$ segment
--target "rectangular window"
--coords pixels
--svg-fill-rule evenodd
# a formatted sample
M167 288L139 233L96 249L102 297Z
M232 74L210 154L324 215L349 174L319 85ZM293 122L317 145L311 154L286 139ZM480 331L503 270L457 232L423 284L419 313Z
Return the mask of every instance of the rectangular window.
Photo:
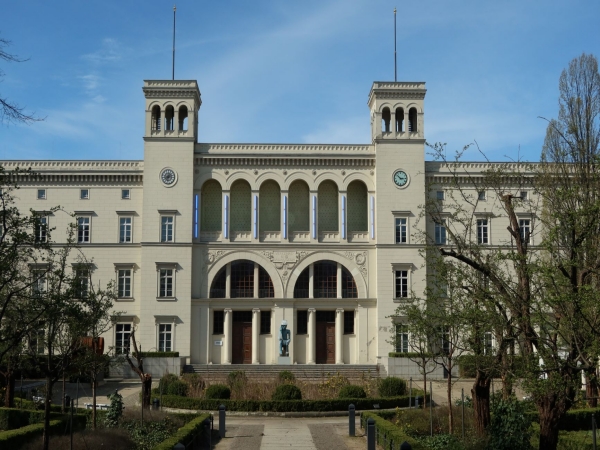
M404 324L396 324L396 340L395 351L399 353L405 353L409 352L409 338L408 325Z
M451 348L450 332L449 327L445 326L446 327L442 327L439 329L440 335L440 339L441 349L443 353L447 355L450 354Z
M493 342L493 336L492 332L485 332L483 338L483 350L485 355L490 355L492 354L494 349Z
M308 311L306 310L297 310L297 335L306 335L308 330Z
M435 225L435 244L440 245L446 245L447 241L446 230L446 220L442 219L440 223L436 222Z
M270 310L268 311L261 311L260 314L260 334L271 334L271 312Z
M159 276L160 276L159 287L159 297L173 297L173 269L160 269Z
M88 269L77 269L76 272L76 286L75 286L77 294L77 298L82 299L87 299L89 292L89 282L90 274Z
M445 191L441 190L443 191L436 191L436 199L440 201L445 199Z
M35 241L39 243L45 243L47 240L47 232L48 218L46 217L38 217L37 219L37 223L35 231Z
M519 222L519 226L520 230L521 238L523 242L528 244L531 243L531 223L530 219L520 219Z
M89 199L89 189L81 189L80 192L80 199Z
M404 298L408 297L408 270L395 270L395 299Z
M131 323L117 323L115 333L115 352L118 354L128 354L130 349L130 348Z
M407 243L407 218L395 218L395 243L398 244L403 243Z
M46 189L38 189L37 192L37 199L41 200L45 200L47 198L46 193Z
M124 199L130 199L131 197L130 189L122 189L121 192L121 198Z
M132 217L119 217L119 243L132 243Z
M36 354L41 355L45 354L45 341L46 337L44 328L38 328L40 329L35 329L31 332L30 337L30 345L32 349Z
M174 216L161 216L161 231L160 242L173 242L173 234Z
M90 243L90 217L77 217L77 243Z
M486 199L486 191L482 190L483 191L478 191L478 200L481 201L485 201Z
M220 335L224 334L224 311L222 310L215 310L213 313L213 334L216 335Z
M487 244L489 243L488 238L488 220L486 219L478 219L477 222L477 239L479 244Z
M529 199L528 192L529 191L520 191L520 199L524 201L528 200Z
M32 284L31 284L33 296L38 297L42 296L46 291L46 270L34 270L32 273Z
M118 298L131 298L131 269L118 269Z
M354 324L355 314L354 310L350 310L352 311L344 311L344 334L349 335L355 334L354 333Z
M172 351L172 324L159 324L159 352L167 352Z

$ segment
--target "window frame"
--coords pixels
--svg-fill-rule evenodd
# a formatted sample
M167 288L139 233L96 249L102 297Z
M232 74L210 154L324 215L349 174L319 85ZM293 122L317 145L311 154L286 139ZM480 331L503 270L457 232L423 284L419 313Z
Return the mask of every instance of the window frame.
M309 313L307 309L297 309L296 312L296 335L303 335L305 336L309 334L308 325L308 319ZM301 317L300 312L306 319L306 321L301 320ZM303 324L302 326L300 325Z
M491 241L490 236L490 221L489 217L476 217L476 223L477 239L478 245L490 245ZM481 226L479 225L482 221ZM485 238L485 243L484 240L484 236ZM483 223L485 220L485 224ZM480 232L481 229L481 234Z
M407 323L402 322L394 323L395 329L395 338L394 353L409 353L411 349L410 346L410 340L411 338L409 328Z
M517 219L518 217L519 228L521 232L521 237L524 242L525 240L526 235L523 231L524 227L523 222L528 221L527 228L529 232L529 239L525 242L528 246L533 244L533 218L531 217L518 216Z
M222 309L216 309L212 311L212 335L216 335L219 336L224 335L225 329L224 323L225 315L225 311ZM217 328L215 324L220 324Z
M35 233L34 239L36 243L44 243L48 242L48 232L49 216L42 212L37 213L38 224L36 224Z
M445 190L436 190L436 200L439 201L444 201L445 199Z
M131 189L121 189L121 200L130 200L131 198ZM125 197L125 192L127 192L127 194Z
M175 214L165 213L160 215L159 239L159 243L166 243L166 244L175 242ZM171 240L163 239L163 223L164 219L168 219L169 217L171 220L170 227L171 225ZM168 237L168 234L164 237Z
M175 325L171 322L158 322L157 325L157 348L159 352L170 352L174 351L174 331ZM167 334L169 337L169 348L166 348L166 344L167 340L166 338ZM164 336L164 346L162 349L161 347ZM166 327L170 327L167 332ZM166 329L161 330L162 326Z
M90 198L90 189L88 188L83 188L81 189L80 190L80 194L79 199L82 200L89 200Z
M77 224L77 244L91 244L91 235L92 215L90 214L79 214L76 216ZM81 240L80 237L81 230L80 229L81 225L80 220L85 220L83 219L87 219L87 240ZM83 233L85 236L85 231Z
M36 198L38 200L47 200L47 189L43 188L45 189L37 189Z
M92 267L88 264L74 264L73 269L75 273L74 276L79 281L78 292L76 292L76 298L80 300L88 299L89 295L91 282L91 277Z
M177 263L156 263L157 277L157 281L156 300L161 301L177 301L176 292L176 275L178 266ZM161 295L162 292L161 287L163 281L163 277L165 281L165 284L170 277L171 289L171 295ZM168 292L165 285L165 294L169 293ZM166 273L170 270L170 274Z
M259 335L272 335L272 313L271 309L266 309L264 310L260 310L260 326ZM265 318L268 314L268 320L265 320Z
M434 221L434 239L435 245L448 245L449 239L448 240L447 223L447 218L441 218L440 221ZM442 229L443 231L443 240L442 237Z
M409 244L409 220L408 216L400 215L394 215L394 243L397 245L402 245ZM404 227L404 240L398 240L399 234L398 230L399 226L400 228ZM404 225L398 223L403 220L405 222ZM402 231L400 231L400 236L402 239Z
M478 201L486 201L487 199L487 194L486 190L479 190L477 191Z
M129 244L133 243L133 222L134 220L132 215L119 215L118 220L119 225L118 230L118 244ZM129 240L123 240L123 232L122 225L123 227L122 221L124 220L129 220Z
M344 313L343 333L345 335L355 335L355 321L356 317L354 308L351 310L344 310L343 315ZM352 320L347 320L350 316ZM351 328L349 324L349 322L351 324Z
M412 268L410 264L392 264L392 273L393 281L392 285L393 289L393 301L397 303L407 300L411 291L411 282ZM398 292L397 289L398 272L406 272L405 276L406 282L406 291L404 296L397 297Z
M116 322L114 328L114 344L115 354L129 354L131 349L131 334L133 330L133 326L132 321L125 321L123 322ZM122 344L126 342L127 345L118 346L118 337L120 333L122 336L121 340ZM126 335L128 336L126 341L122 338ZM124 327L120 332L119 327ZM128 326L128 330L123 329ZM126 351L123 350L126 349Z

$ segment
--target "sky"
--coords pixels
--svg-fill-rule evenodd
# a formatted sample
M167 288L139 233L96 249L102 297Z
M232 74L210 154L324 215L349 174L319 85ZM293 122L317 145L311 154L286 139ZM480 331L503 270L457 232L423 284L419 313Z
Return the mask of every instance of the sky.
M198 80L203 102L199 115L199 141L225 143L325 143L364 144L370 141L370 123L367 99L373 81L394 80L394 7L397 11L397 41L398 81L426 81L424 129L428 143L446 142L448 155L475 141L482 153L470 146L463 157L470 160L538 160L545 136L546 120L558 116L558 77L569 61L585 52L600 56L600 0L504 0L429 0L406 2L386 0L235 0L209 1L178 0L177 9L175 78ZM5 74L0 83L0 97L11 99L44 120L30 125L0 123L0 159L143 159L144 103L142 88L143 79L171 79L173 3L160 0L94 1L0 0L0 37L13 42L6 50L28 60L19 64L0 61L0 68Z

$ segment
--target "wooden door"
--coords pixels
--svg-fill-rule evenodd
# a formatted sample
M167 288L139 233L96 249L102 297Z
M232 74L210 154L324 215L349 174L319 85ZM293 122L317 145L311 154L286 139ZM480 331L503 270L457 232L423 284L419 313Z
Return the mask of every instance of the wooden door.
M242 329L243 343L243 364L252 364L252 323L243 323Z
M316 327L316 364L335 364L335 323L321 322L317 322Z
M335 364L335 323L326 323L326 339L327 345L326 364Z
M244 322L233 322L232 351L232 364L252 364L252 324Z

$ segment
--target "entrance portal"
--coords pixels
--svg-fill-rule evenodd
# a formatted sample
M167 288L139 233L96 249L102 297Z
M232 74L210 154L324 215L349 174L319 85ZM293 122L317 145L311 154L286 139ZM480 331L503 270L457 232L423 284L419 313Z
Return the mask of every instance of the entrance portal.
M316 364L335 364L335 311L317 311L316 336Z
M232 364L252 364L252 311L233 311L232 350Z

